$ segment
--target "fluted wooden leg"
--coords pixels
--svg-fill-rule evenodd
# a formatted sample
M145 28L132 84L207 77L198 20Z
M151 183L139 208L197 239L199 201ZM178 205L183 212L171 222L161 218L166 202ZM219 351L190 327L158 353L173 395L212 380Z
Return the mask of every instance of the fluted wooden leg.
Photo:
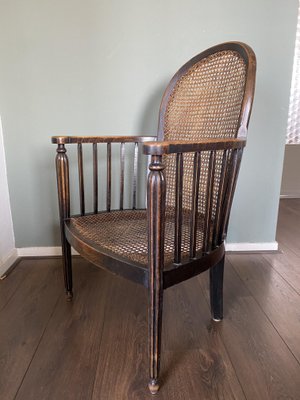
M213 320L218 321L223 320L223 287L224 265L224 255L219 263L210 269L210 295L211 313Z
M58 194L59 206L60 222L61 238L62 250L63 262L64 278L67 300L69 301L73 298L72 287L72 272L71 247L67 240L65 235L64 224L65 219L70 217L70 202L69 179L69 167L68 160L65 147L63 144L58 144L57 150L56 163L57 180Z
M163 299L163 291L161 283L161 279L154 279L149 290L149 335L150 369L150 374L149 389L152 394L156 394L159 389L159 376L160 364L161 342L162 321Z
M163 277L164 255L164 231L165 209L165 198L166 186L163 171L164 167L162 163L162 156L152 156L151 164L149 166L150 171L148 177L147 195L148 221L148 235L149 241L148 245L149 251L149 300L148 307L149 329L149 340L150 374L149 389L152 394L156 394L159 389L159 376L160 362L161 340L162 317L163 301Z

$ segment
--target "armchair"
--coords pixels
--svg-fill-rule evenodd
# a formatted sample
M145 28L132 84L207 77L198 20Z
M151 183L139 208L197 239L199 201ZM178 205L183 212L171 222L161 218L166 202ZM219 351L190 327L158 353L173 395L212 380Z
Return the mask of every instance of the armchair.
M209 269L210 273L210 297L212 318L216 321L223 319L223 296L224 246L231 206L247 132L254 92L256 63L254 53L247 45L237 42L229 42L211 48L194 57L177 72L169 83L161 103L157 137L149 136L76 137L72 136L54 136L51 142L57 144L56 164L64 276L67 300L73 299L71 246L92 263L113 273L143 285L148 289L149 359L149 389L152 394L158 393L159 385L161 334L164 290ZM65 147L70 144L77 144L80 211L78 215L71 215L69 164ZM92 146L92 210L86 211L83 146ZM147 199L143 207L138 206L138 168L141 151L150 159L147 183ZM99 208L98 146L106 147L106 203L104 209ZM118 195L118 208L112 206L112 182L116 175L112 173L112 145L120 148ZM132 172L125 168L125 150L130 144L134 147ZM131 205L125 208L125 178L127 172L131 180L129 197Z

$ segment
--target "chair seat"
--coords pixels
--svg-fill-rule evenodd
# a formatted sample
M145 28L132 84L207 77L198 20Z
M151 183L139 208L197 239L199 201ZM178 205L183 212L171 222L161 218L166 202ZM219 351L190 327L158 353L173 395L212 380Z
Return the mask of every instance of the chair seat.
M76 236L80 236L81 240L88 243L88 244L106 252L112 253L131 262L147 267L148 261L148 244L147 221L147 210L119 210L117 211L103 212L96 214L91 214L83 216L72 216L68 222L68 229ZM175 227L174 220L174 214L171 209L166 212L165 229L165 267L169 264L173 264L174 254L174 231ZM182 236L182 256L187 258L189 253L190 239L190 218L188 213L183 213ZM198 251L203 241L202 224L198 223Z

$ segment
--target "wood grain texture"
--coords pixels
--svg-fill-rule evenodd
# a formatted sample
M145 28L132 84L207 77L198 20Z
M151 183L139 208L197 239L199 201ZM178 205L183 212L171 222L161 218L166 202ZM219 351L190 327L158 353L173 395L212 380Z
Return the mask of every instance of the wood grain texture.
M268 265L260 255L252 255L247 257L240 255L231 255L227 258L241 279L245 284L247 288L256 300L261 308L267 316L299 362L300 364L300 318L299 295L279 274Z
M211 151L214 150L238 149L242 149L246 144L246 139L201 139L203 140L187 141L182 140L178 141L172 141L150 142L145 142L143 145L143 150L144 154L153 155L159 155L176 153L189 152Z
M19 268L16 268L20 262L20 260L17 260L10 269L6 272L5 277L0 280L0 311L4 308L9 301L10 299L15 293L18 289L18 288L22 283L23 279L23 275L22 268L18 267ZM15 278L7 280L8 276L12 276Z
M47 260L37 268L36 263L24 259L20 264L18 268L22 274L22 284L18 286L18 289L10 299L0 313L0 357L1 363L0 386L1 398L7 400L14 399L20 385L35 353L39 345L55 306L62 293L61 280L61 270L57 261ZM7 278L7 282L16 276L16 270Z
M60 297L39 347L35 354L16 398L17 400L56 399L72 400L83 399L90 399L93 391L94 377L97 366L104 319L104 310L110 276L89 265L85 262L77 259L74 263L74 274L78 283L75 296L72 302L66 302L64 297Z
M243 392L238 382L233 368L215 325L211 323L208 308L199 285L194 285L192 281L188 281L182 285L172 288L165 292L165 317L163 327L163 354L161 375L162 386L155 398L161 400L174 399L178 400L193 399L244 399ZM147 293L145 289L132 283L117 278L111 288L110 300L107 306L106 320L103 332L98 366L92 399L97 400L101 398L119 400L129 399L136 400L150 399L146 389L147 376L147 338L145 334L147 330L146 308L147 302ZM195 322L194 314L198 316Z
M300 199L282 199L280 202L277 230L277 238L279 245L279 253L263 254L263 258L270 263L275 270L296 290L300 296Z
M155 141L157 137L153 136L104 136L52 136L51 140L53 144L57 144L92 143L109 143L107 142L113 143L132 142L136 142Z
M239 381L243 388L246 398L251 400L260 399L273 400L285 398L294 399L299 399L300 387L300 367L295 357L260 306L257 300L251 294L228 261L225 265L224 294L224 319L222 323L222 340L233 364ZM207 279L206 275L201 275L199 280L205 289L207 286ZM206 295L208 301L208 290Z
M149 373L149 389L152 394L156 394L159 388L159 374L160 368L161 346L162 313L163 309L163 279L164 257L164 236L165 214L165 206L166 186L164 174L164 167L161 156L152 156L151 162L149 166L150 171L148 176L147 197L148 228L149 274L148 302L149 340L149 356L150 360Z
M279 243L280 248L280 252L275 254L273 253L268 254L268 253L262 255L262 258L270 264L273 268L275 270L295 289L300 296L300 257L295 254L291 249L285 246L281 243Z
M147 356L148 352L147 343L147 290L143 287L116 277L113 282L109 290L109 301L107 301L105 312L105 322L102 335L98 366L96 371L92 400L105 399L110 399L119 400L128 399L137 400L149 398L149 394L147 389L148 373L148 363Z
M165 384L162 388L162 393L168 387L173 399L177 399L180 393L182 399L244 399L243 391L238 381L228 354L222 342L220 333L222 326L211 321L209 308L197 279L184 282L182 285L167 290L165 295L165 299L163 347L166 349L167 357L162 359L163 364L162 375L167 374Z
M283 245L296 255L300 257L300 245L299 241L300 231L300 199L285 199L280 201L280 209L278 221L277 239L280 243L281 247Z

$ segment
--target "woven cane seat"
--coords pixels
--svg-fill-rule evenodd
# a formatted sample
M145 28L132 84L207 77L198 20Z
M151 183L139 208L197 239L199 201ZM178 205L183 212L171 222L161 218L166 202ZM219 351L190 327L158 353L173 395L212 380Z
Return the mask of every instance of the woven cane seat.
M121 211L114 211L69 218L69 229L73 234L94 247L97 247L111 254L115 254L133 262L142 265L146 267L148 263L148 244L147 221L147 210L125 210ZM173 263L174 255L174 214L171 208L166 212L165 235L165 265ZM190 216L187 212L183 213L182 236L182 252L183 258L188 257L190 242ZM201 247L203 233L201 230L203 224L199 224L197 251L201 251Z

